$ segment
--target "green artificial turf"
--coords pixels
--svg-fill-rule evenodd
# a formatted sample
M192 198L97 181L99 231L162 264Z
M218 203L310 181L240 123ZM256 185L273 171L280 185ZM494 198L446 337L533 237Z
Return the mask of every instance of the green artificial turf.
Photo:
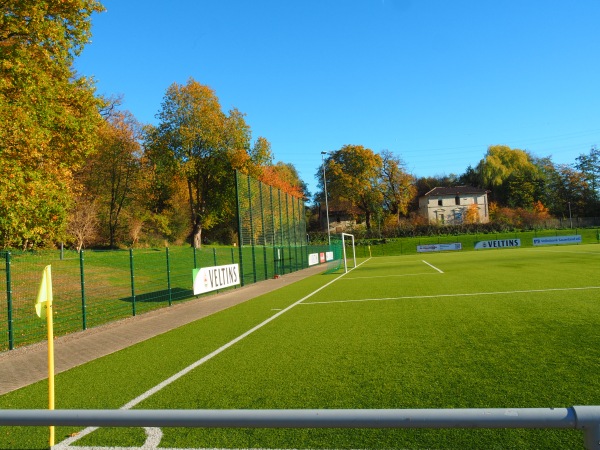
M576 405L600 405L600 380L595 371L600 352L600 286L596 275L600 260L600 249L594 245L528 249L514 249L372 258L244 339L136 406L142 409L208 409L459 408L566 407ZM57 408L119 408L142 393L339 276L339 274L315 276L56 376ZM583 433L572 430L314 430L202 429L164 428L161 446L167 448L380 448L500 449L583 448ZM76 445L117 446L142 446L144 438L139 429L102 429L78 441ZM0 448L45 448L47 428L0 428ZM44 381L0 397L1 408L44 408L47 399ZM57 443L76 429L57 428Z

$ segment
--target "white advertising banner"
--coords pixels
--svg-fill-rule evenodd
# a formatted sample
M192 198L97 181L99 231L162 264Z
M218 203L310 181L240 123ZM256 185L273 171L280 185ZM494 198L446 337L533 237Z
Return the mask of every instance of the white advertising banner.
M449 251L454 251L462 249L462 243L453 243L451 244L442 244L420 245L417 246L417 252L428 252Z
M561 236L547 237L533 238L533 246L551 245L574 244L578 244L582 243L582 235L569 235L567 236Z
M239 264L231 264L227 265L210 267L205 267L193 270L193 287L194 295L205 293L215 290L233 286L240 284L239 268Z
M309 254L308 261L309 266L319 264L319 254L317 253L311 253L313 254Z
M504 239L500 240L479 241L475 243L475 249L486 249L503 248L520 247L521 243L520 239Z
M334 253L332 251L328 251L327 253L326 251L326 260L329 261L333 261L334 259Z

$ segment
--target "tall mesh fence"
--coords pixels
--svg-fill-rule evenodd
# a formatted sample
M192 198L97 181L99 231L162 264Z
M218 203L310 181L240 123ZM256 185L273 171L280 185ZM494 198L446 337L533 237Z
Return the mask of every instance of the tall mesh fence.
M239 249L241 265L242 283L246 284L296 271L308 267L308 251L305 209L303 200L246 175L236 172L237 197L239 229Z

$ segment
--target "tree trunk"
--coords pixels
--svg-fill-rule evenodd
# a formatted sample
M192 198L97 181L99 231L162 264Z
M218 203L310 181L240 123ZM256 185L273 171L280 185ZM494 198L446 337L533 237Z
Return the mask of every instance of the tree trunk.
M371 215L370 211L366 211L365 214L365 219L366 229L369 230L371 229Z
M192 245L195 248L201 248L202 242L201 238L202 236L202 228L201 224L197 223L195 223L193 229L191 237Z

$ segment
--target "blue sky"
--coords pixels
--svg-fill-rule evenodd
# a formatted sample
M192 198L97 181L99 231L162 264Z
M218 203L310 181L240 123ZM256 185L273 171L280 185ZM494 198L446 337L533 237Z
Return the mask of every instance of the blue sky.
M214 89L225 111L235 107L246 114L254 139L262 135L271 142L275 160L294 164L314 194L321 152L335 150L346 144L362 145L378 152L387 148L406 162L406 169L417 177L463 173L469 165L476 166L490 145L501 144L529 151L539 157L551 156L555 163L574 163L577 156L600 144L600 0L529 0L306 0L302 1L192 0L157 1L103 0L107 11L93 16L92 42L74 64L80 74L95 77L98 94L123 96L124 106L142 123L154 123L167 87L174 82L185 83L190 77Z

